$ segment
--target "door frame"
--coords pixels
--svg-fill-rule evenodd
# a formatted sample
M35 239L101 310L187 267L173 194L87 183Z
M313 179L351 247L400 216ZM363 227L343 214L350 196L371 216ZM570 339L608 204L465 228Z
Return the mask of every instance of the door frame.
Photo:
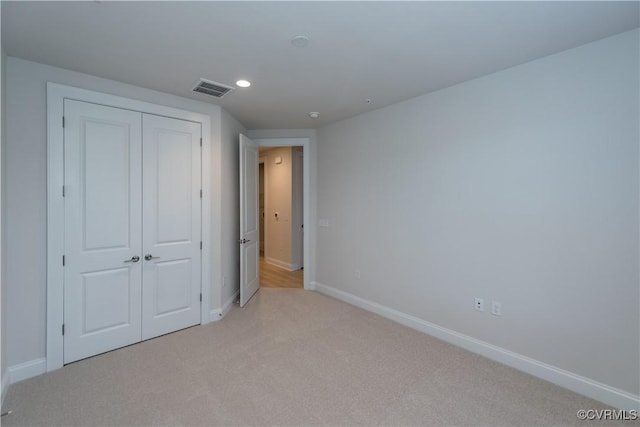
M299 215L300 208L304 216L304 209L303 204L304 200L304 190L303 186L304 182L299 183L299 178L302 177L304 181L304 147L302 151L291 150L292 168L292 179L296 180L292 184L291 211L291 223L297 225L292 228L291 245L292 261L291 265L297 269L304 268L304 222L304 218ZM302 200L299 200L299 191L303 192ZM302 223L297 223L298 219ZM302 174L299 173L302 168ZM302 243L300 237L303 237ZM300 256L301 251L303 256Z
M202 187L201 238L203 243L201 269L201 324L210 323L211 289L211 262L204 262L211 259L212 254L211 169L211 129L210 116L203 114L154 104L146 102L54 83L47 81L47 259L46 372L61 368L63 364L64 343L62 333L62 326L64 322L64 271L62 263L64 252L64 199L62 193L64 178L64 133L62 125L65 99L80 101L200 123L202 139L201 175Z
M311 218L311 141L309 137L301 137L297 138L251 138L259 147L284 147L303 146L303 224L305 224L305 230L303 244L303 286L305 290L315 290L311 269L312 264L311 259L311 232L312 227Z
M263 235L264 239L263 249L263 257L266 253L267 241L266 236L266 232L267 228L266 223L266 219L267 195L267 182L266 184L267 176L266 170L267 168L266 157L260 157L260 153L259 151L258 168L262 163L264 172L263 179L263 185L264 201L265 215L263 218L263 224L264 224L262 228L264 233Z

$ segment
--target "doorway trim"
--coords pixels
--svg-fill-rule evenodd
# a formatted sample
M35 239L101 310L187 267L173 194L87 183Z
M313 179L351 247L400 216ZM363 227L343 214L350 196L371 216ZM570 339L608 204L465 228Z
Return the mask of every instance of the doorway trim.
M311 271L311 229L312 229L311 218L311 141L309 137L303 137L299 138L251 138L255 143L262 147L284 147L303 146L303 223L305 227L303 246L303 264L304 268L303 273L303 286L305 290L313 290Z
M263 164L263 179L262 186L264 201L264 207L266 212L267 192L267 175L266 170L267 168L266 157L260 157L260 153L259 151L258 167ZM262 256L266 253L267 243L266 234L267 236L266 229L267 229L266 224L266 217L263 215L264 211L259 214L264 217L262 219L263 225L262 229L263 237L264 241L260 243L263 244ZM260 184L259 189L260 191Z
M64 99L69 99L146 113L200 123L202 132L201 185L203 190L201 219L202 223L201 236L203 243L201 269L201 325L210 322L211 289L211 262L204 262L211 259L212 238L211 185L211 130L210 117L207 115L112 95L49 82L47 82L47 258L46 343L46 372L62 368L64 347L62 328L64 317L64 271L62 263L64 252L64 200L62 192L64 181L64 134L63 127Z

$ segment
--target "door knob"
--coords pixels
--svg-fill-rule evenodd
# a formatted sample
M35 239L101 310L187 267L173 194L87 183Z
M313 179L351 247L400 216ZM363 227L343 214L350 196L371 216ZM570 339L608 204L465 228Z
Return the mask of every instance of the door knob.
M138 256L132 256L132 258L123 262L128 263L135 263L139 261L140 259L140 257Z
M251 241L251 240L244 239L240 239L238 242L241 244L247 243Z
M148 254L144 256L145 260L149 261L150 260L159 258L161 257L155 257L150 254Z

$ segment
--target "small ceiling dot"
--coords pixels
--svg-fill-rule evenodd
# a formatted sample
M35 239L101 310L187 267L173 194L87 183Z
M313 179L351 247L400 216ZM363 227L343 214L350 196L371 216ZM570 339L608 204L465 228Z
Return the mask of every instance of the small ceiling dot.
M299 35L292 38L291 43L294 46L299 48L303 48L307 46L309 42L309 38L303 35Z

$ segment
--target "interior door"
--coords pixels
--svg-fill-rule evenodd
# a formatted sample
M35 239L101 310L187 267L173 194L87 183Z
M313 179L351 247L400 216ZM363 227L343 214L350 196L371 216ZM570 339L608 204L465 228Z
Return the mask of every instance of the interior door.
M182 120L143 114L143 256L141 261L143 273L142 339L147 339L200 323L201 275L201 124Z
M64 130L65 172L65 215L64 344L64 364L140 341L141 337L141 221L141 113L71 100L64 100L65 126Z
M240 195L240 304L243 308L259 288L259 250L260 246L258 200L258 171L259 167L258 146L248 138L241 134L239 143Z

